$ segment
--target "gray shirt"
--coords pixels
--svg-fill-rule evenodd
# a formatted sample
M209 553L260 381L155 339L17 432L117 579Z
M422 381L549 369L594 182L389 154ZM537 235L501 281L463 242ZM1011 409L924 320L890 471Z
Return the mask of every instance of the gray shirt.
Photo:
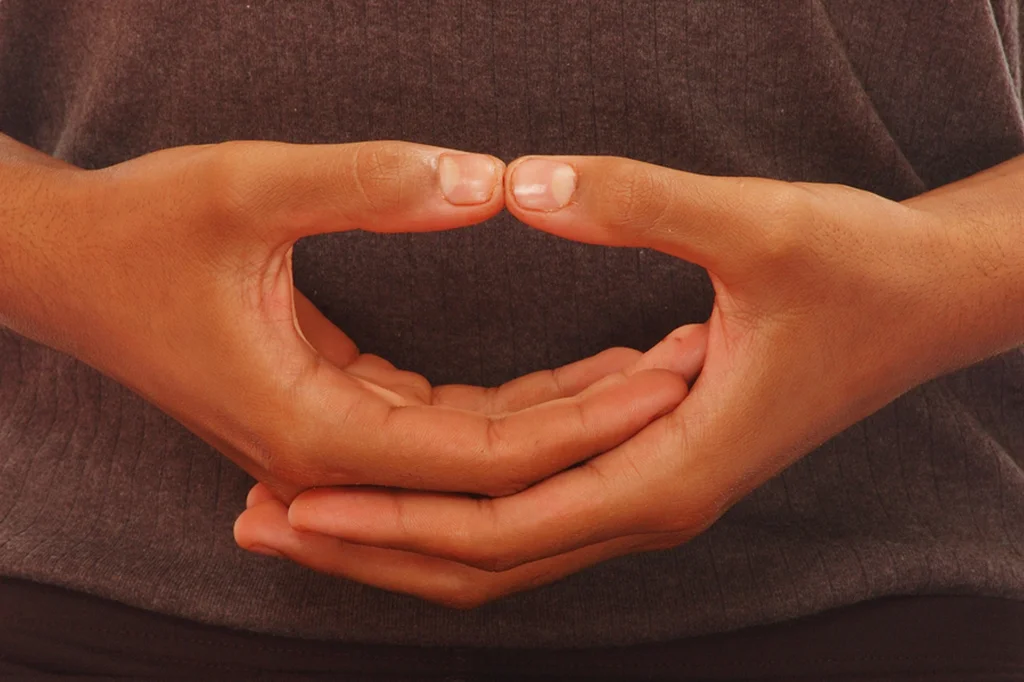
M346 0L272 4L191 0L84 2L6 0L0 4L0 130L79 166L100 167L167 146L242 138L319 142L396 138L493 153L507 160L525 153L619 154L696 172L844 183L903 199L1023 153L1021 18L1017 0L867 0L770 2L655 0ZM252 630L351 641L458 645L579 646L669 639L781 620L884 595L967 593L1024 599L1024 353L1020 349L921 387L839 436L745 499L704 535L677 549L614 560L547 587L468 612L452 611L245 553L232 542L231 526L251 482L241 471L156 408L80 363L0 329L0 574L65 586L164 613ZM437 380L491 384L618 345L647 347L677 325L706 319L713 295L704 271L655 252L576 245L525 229L505 214L480 228L416 236L330 235L300 242L295 263L298 286L365 349Z

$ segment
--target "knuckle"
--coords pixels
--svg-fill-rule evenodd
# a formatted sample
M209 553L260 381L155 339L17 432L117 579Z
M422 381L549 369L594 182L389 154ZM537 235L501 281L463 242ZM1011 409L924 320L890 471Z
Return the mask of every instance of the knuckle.
M401 384L407 387L412 394L424 402L429 402L431 396L433 391L433 387L425 377L417 373L406 371L396 371L396 376Z
M594 417L590 408L591 404L580 399L575 399L572 404L572 421L576 426L576 431L580 437L584 437L596 431L594 421Z
M607 217L608 226L618 232L643 236L656 231L665 225L669 213L670 199L669 188L659 179L654 168L638 163L615 163L607 175L600 195L602 204L601 214Z
M328 481L339 484L345 483L352 476L336 471L328 471L321 460L311 455L310 451L299 443L297 437L292 439L276 437L260 439L258 449L250 447L247 451L248 458L259 466L271 479L295 488L306 489L322 485Z
M493 467L496 471L489 472L481 482L479 493L492 499L508 497L519 493L530 487L539 476L534 457L504 460L500 467Z
M469 553L469 555L463 558L463 562L477 569L491 573L500 573L513 569L522 563L505 550L490 548L489 549L475 550Z
M497 411L502 403L503 393L502 387L485 387L482 402L482 410L486 413L491 413Z
M678 502L673 514L674 522L671 528L673 532L681 535L686 538L696 537L712 526L725 511L717 500L711 499L705 495L694 495ZM681 539L674 543L679 544Z
M515 472L506 472L493 479L486 481L481 487L479 494L485 495L491 498L499 498L514 495L526 489L530 484L526 482L527 478L526 476L519 477L515 476Z
M477 492L492 498L498 498L516 494L532 484L533 480L535 458L532 449L521 455L520 451L510 448L507 433L507 422L500 417L487 420L485 442L486 451L483 457L482 470L487 472L481 480Z
M431 600L449 608L466 611L476 609L495 599L491 592L477 580L472 580L465 578L460 578L453 581L436 595L432 595Z
M232 445L232 449L239 451L247 460L254 463L268 473L273 475L273 471L279 467L279 458L272 444L266 439L255 433L250 433L245 435Z
M728 505L718 496L720 491L711 492L708 486L687 486L686 494L676 496L673 501L660 512L656 518L649 520L648 529L664 533L666 541L671 539L673 546L698 536L712 526L727 511Z
M547 375L551 385L553 395L564 396L569 395L566 382L566 368L563 366L552 369Z
M644 538L641 546L637 547L637 551L659 551L672 549L686 542L692 535L670 532L666 533L658 533Z
M815 208L816 197L798 185L789 183L780 183L771 191L766 193L760 208L760 219L761 251L767 259L778 261L790 260L800 257L804 252L808 243L808 231L814 227L819 215Z
M257 153L252 143L233 141L213 145L207 152L201 179L206 208L220 221L235 224L251 221L261 213L261 208L266 202L266 189L252 170L254 157Z
M644 354L637 349L621 346L617 346L605 350L600 353L603 359L614 361L617 364L626 365L640 359Z
M677 545L700 534L711 526L728 509L722 490L709 479L713 472L706 471L691 471L681 486L675 476L648 481L640 467L634 467L631 473L639 478L639 482L655 496L664 495L665 506L653 505L650 514L637 515L638 526L655 542L652 548L660 548L659 539L669 543L669 547ZM660 460L675 461L680 459L680 455L691 451L693 434L688 431L695 424L686 422L676 413L663 417L667 433L654 457Z
M495 507L492 501L488 499L477 500L477 513L483 518L488 518L487 525L491 530L485 534L472 537L464 536L454 545L450 547L451 557L460 563L485 571L493 573L501 572L517 566L523 563L516 555L516 551L506 532L498 531L500 521L497 517Z
M272 479L302 489L312 488L324 481L323 472L315 465L294 454L283 449L272 449L263 453L261 465Z
M386 141L359 144L352 155L351 176L351 198L355 203L359 212L372 215L396 213L401 207L408 193L408 179L413 176L416 166L412 157L403 143Z

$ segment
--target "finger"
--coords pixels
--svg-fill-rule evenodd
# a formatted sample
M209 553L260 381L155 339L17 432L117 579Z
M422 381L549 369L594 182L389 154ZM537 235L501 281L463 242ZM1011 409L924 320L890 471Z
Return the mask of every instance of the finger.
M602 381L617 375L628 376L644 370L661 369L675 372L691 383L699 371L706 342L706 333L701 325L681 329L646 354L627 348L612 348L586 359L552 370L543 370L521 377L495 388L460 385L431 386L422 375L397 369L389 362L377 356L365 353L345 368L347 372L402 395L410 403L429 403L438 406L498 415L516 411L549 401L576 395L585 390L600 388Z
M689 325L677 329L623 370L603 377L579 392L577 396L582 398L603 390L626 377L632 376L640 372L654 370L670 371L684 379L688 385L694 383L703 365L707 347L707 325Z
M497 158L403 142L376 141L337 145L297 145L268 142L236 142L210 146L199 152L207 156L207 174L197 174L197 181L220 188L217 205L249 227L262 227L272 241L287 242L311 234L359 229L377 232L413 232L442 230L474 224L494 215L503 207L502 182L504 166Z
M296 321L301 334L318 353L336 366L345 370L348 374L366 380L364 386L372 391L375 385L401 397L400 404L429 402L431 390L429 382L421 375L396 369L394 365L380 357L369 354L360 354L354 342L339 328L328 319L296 288L294 294Z
M706 356L708 339L708 328L706 324L695 324L681 327L675 330L645 354L630 368L629 373L633 373L652 369L661 369L674 372L684 377L688 384L692 385L700 372Z
M347 373L388 389L402 396L406 404L429 404L432 388L428 380L420 374L398 369L393 364L378 356L370 354L363 354L354 362L344 369Z
M688 502L664 487L671 473L664 460L674 461L686 456L685 450L666 453L666 443L680 443L673 431L675 421L669 418L659 421L617 449L514 495L495 499L474 499L462 496L406 491L346 489L319 489L301 493L290 506L290 522L295 529L331 535L350 542L429 555L488 570L501 571L619 537L658 532L692 530L686 518L679 518L680 528L658 528L653 525L658 516L673 513L650 501L667 500L687 508ZM688 487L699 487L699 481Z
M356 545L323 535L297 532L288 525L286 506L277 501L271 501L247 510L236 521L234 531L236 543L243 548L256 553L280 555L314 570L381 588L456 605L459 599L467 599L472 591L480 590L482 581L488 576L482 571L441 559L410 553Z
M300 332L311 346L324 357L338 367L345 368L359 357L359 351L356 345L348 336L321 313L302 293L294 289L294 306L296 319Z
M677 375L658 370L636 373L591 394L546 402L528 409L495 417L449 408L413 405L397 407L368 393L350 377L331 365L321 365L310 379L302 385L291 405L303 418L292 420L288 427L295 433L301 429L302 449L310 455L298 471L289 472L312 485L372 485L505 495L615 446L679 404L688 390L685 381Z
M247 496L246 501L246 509L262 503L277 499L272 491L264 483L257 483L252 487Z
M616 376L629 376L643 370L662 369L677 373L691 383L699 372L706 347L706 326L691 325L679 329L645 354L626 348L612 348L586 359L552 370L544 370L520 377L496 388L487 388L463 385L449 385L432 388L427 380L420 375L396 369L392 364L376 356L364 354L346 368L347 372L400 394L410 402L419 402L496 415L520 410L545 402L602 388L608 380Z
M437 387L433 390L432 402L436 405L494 414L517 411L547 401L573 396L607 376L624 372L641 358L639 351L626 348L612 348L593 356L559 368L535 372L518 378L495 388L485 388L461 385L449 385Z
M552 370L539 371L516 379L494 389L457 385L437 386L433 392L433 404L494 414L514 411L550 400L577 395L585 390L599 387L599 382L613 375L621 374L627 376L646 370L663 369L679 374L691 385L694 381L703 362L707 341L706 325L690 325L678 329L645 354L629 348L612 348L586 359Z
M392 591L405 593L445 605L464 608L478 606L495 598L543 585L608 559L628 553L666 546L666 540L646 537L627 537L591 546L553 558L529 564L501 573L480 570L461 563L419 554L353 544L322 534L298 532L289 525L286 506L276 501L269 501L242 514L235 525L236 542L243 548L268 548L296 562L314 570Z
M609 157L529 157L512 162L506 173L505 193L508 210L526 224L562 237L595 244L655 248L700 265L720 274L747 266L769 249L772 242L766 238L787 225L793 213L800 211L811 195L793 184L764 179L705 176L665 168L628 159Z

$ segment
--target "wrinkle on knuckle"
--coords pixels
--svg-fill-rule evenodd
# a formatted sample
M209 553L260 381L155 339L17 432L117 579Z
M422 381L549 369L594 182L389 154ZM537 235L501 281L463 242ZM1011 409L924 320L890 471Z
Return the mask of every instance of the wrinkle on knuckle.
M489 413L495 412L501 406L506 394L506 389L502 386L494 387L493 386L484 388L482 398L483 411Z
M217 221L230 227L237 227L253 223L267 203L268 190L252 170L254 156L257 152L251 143L233 141L213 145L206 152L201 181L207 209Z
M356 206L356 213L369 217L380 215L384 216L397 214L403 205L407 195L409 177L415 176L412 160L402 144L397 142L370 142L359 144L352 156L351 175L351 183L352 199Z
M480 499L476 501L477 507L473 514L481 520L482 527L489 530L477 531L472 537L464 535L459 540L454 552L455 557L459 562L490 573L502 572L520 564L511 543L500 530L497 508L492 499Z
M624 453L623 458L628 475L633 479L634 483L637 487L641 487L647 484L649 477L645 472L641 464L637 462L635 456Z
M602 214L606 219L608 226L616 232L640 239L656 234L665 227L669 218L671 204L669 190L658 178L654 169L641 164L630 163L625 165L618 165L609 174L601 191Z
M392 510L395 525L399 537L406 541L416 538L410 521L409 506L405 497L400 495L390 497L392 504Z
M760 250L763 258L773 262L786 262L801 258L808 246L811 233L818 225L820 214L815 208L817 200L814 194L792 183L778 183L769 191L764 193L759 208L759 218Z
M479 463L484 472L477 492L493 498L505 497L519 492L528 486L535 459L532 452L510 447L507 433L508 429L505 418L487 418L485 430L484 445L485 451Z
M280 468L280 456L275 446L259 435L254 433L246 435L235 447L239 451L249 460L268 473L273 476Z
M566 368L564 367L557 367L549 371L548 377L551 383L553 394L559 396L564 396L569 395L565 378Z
M599 430L593 422L592 409L587 402L578 398L571 403L572 407L572 412L571 421L575 427L576 434L578 438L584 438L593 433Z
M602 490L600 494L604 498L614 493L617 483L616 477L611 473L606 471L607 463L607 459L598 457L587 461L580 466L579 470L585 472Z
M482 459L485 465L490 465L500 460L500 456L504 454L505 443L504 440L505 422L504 418L487 418L484 427L483 446L484 450Z

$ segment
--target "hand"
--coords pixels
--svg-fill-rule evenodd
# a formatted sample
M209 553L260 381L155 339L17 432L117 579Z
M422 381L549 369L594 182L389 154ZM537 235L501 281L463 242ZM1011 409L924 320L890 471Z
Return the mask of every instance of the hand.
M395 142L310 146L247 142L164 150L100 171L82 172L1 138L0 169L6 193L0 243L5 275L0 280L0 320L23 334L74 355L139 392L202 437L286 500L311 485L368 484L494 494L508 493L615 445L679 403L687 389L682 377L666 370L622 376L634 354L615 350L555 373L539 373L493 391L468 387L431 387L423 377L400 371L378 357L360 354L352 341L293 289L291 258L293 242L306 235L359 228L390 232L452 229L487 219L502 208L502 164L496 159Z
M425 492L342 489L308 491L287 509L254 491L251 508L239 519L235 533L316 569L457 606L470 606L549 581L616 555L675 546L703 531L737 500L827 439L927 379L980 359L998 348L973 345L970 293L958 293L979 276L968 241L924 206L904 205L847 187L693 175L621 159L601 158L532 159L511 165L506 183L508 208L526 224L566 238L612 246L651 247L708 268L717 296L704 332L705 364L690 394L677 409L619 447L513 495L485 500ZM699 333L692 327L682 329L653 352L660 353Z

